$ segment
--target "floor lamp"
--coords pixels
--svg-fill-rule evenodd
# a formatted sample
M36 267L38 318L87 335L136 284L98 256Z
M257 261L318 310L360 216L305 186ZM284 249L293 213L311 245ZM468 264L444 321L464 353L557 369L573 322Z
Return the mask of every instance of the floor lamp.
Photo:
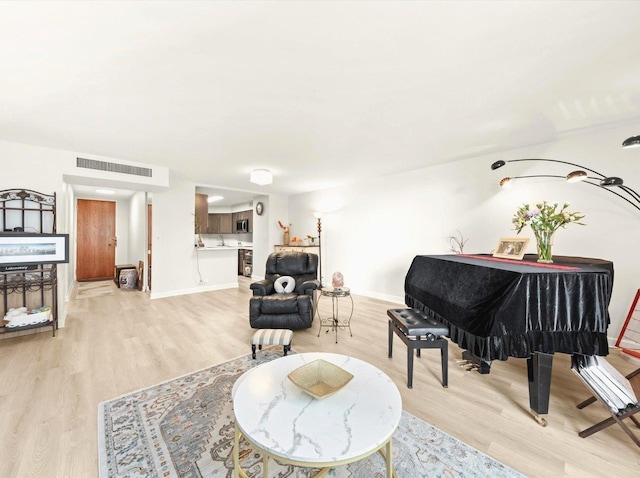
M565 176L542 174L522 176L508 177L503 178L500 182L500 187L506 187L511 184L514 180L545 177L566 179L567 182L580 182L603 189L619 197L640 211L640 194L633 189L625 185L621 177L608 176L578 164L559 160L536 158L523 158L525 159L501 160L495 162L490 166L493 171L506 165L506 163L529 161L558 163L580 168L580 169L571 172ZM589 177L585 170L595 175Z
M322 223L321 221L324 214L323 212L317 212L312 213L317 220L318 244L319 249L318 250L319 261L318 263L319 269L318 267L319 274L320 288L324 287L323 286L322 277L322 243L321 239Z

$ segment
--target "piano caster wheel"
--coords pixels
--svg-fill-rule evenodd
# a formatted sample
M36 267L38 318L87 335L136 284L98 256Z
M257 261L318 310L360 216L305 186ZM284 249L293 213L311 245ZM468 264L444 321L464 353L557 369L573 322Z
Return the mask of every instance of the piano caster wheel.
M545 427L549 424L548 423L546 419L538 414L534 412L532 412L535 420L540 426Z

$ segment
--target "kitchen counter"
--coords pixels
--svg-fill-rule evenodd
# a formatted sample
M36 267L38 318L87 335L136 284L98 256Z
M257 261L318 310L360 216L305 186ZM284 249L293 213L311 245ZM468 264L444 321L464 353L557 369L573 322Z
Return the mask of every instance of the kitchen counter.
M202 291L234 288L238 288L239 255L248 249L251 250L250 246L237 245L216 246L216 245L200 248L194 246L192 256L192 275L194 283L194 289Z
M196 248L197 250L202 251L224 250L229 250L248 249L252 249L253 247L254 246L238 245L226 245L224 246L206 246L203 248Z

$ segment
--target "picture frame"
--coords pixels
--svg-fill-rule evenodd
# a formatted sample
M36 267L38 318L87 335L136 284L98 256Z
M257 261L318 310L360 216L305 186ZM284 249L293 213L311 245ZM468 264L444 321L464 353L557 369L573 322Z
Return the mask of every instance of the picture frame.
M6 270L10 266L23 266L35 264L46 264L69 263L69 245L68 234L46 234L17 232L18 233L0 233L0 266Z
M493 257L501 258L505 258L517 260L522 260L526 252L527 246L529 242L529 238L517 237L507 237L505 238L501 238L493 254Z

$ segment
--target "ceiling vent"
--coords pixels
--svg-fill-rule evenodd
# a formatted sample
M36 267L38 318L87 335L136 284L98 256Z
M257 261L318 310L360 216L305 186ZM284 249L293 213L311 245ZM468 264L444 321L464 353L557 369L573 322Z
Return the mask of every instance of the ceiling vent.
M96 160L77 157L77 161L76 165L78 168L82 168L108 172L126 174L152 178L152 169L141 167Z

